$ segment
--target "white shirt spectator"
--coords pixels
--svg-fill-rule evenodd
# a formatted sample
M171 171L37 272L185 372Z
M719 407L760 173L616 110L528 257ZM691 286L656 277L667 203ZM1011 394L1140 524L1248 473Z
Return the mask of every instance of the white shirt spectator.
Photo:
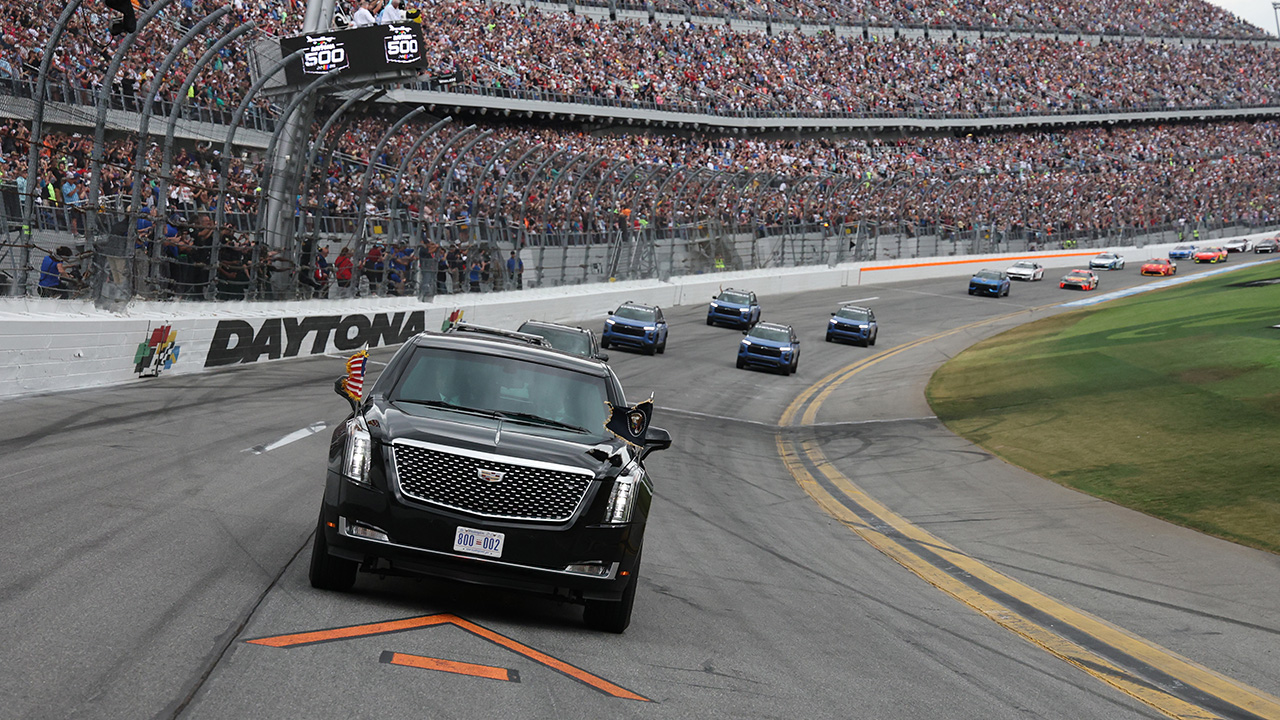
M372 12L368 8L366 3L362 3L354 14L352 21L353 27L365 27L377 24Z
M401 0L389 0L377 17L380 24L387 24L400 23L405 20L406 14L404 10L400 8Z

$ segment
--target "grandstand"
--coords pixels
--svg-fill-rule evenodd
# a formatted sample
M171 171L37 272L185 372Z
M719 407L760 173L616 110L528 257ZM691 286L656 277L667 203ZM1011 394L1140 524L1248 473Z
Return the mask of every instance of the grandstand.
M0 265L7 294L35 294L45 254L62 244L78 248L64 293L93 297L273 298L361 292L427 295L464 288L473 263L481 266L487 290L512 286L499 261L517 249L535 266L526 277L545 284L886 257L1151 241L1195 228L1205 233L1275 226L1280 52L1276 39L1204 2L1142 3L1084 0L1045 14L1014 2L699 2L538 4L459 0L424 16L427 70L384 87L350 87L321 97L302 152L265 154L285 133L286 93L269 81L271 38L300 30L302 8L283 3L173 3L132 36L111 37L109 10L82 5L55 43L55 18L15 3L0 23L0 81L12 91L0 101L0 206L7 239ZM357 259L348 286L314 270L319 247ZM113 56L122 60L118 73L103 78ZM40 134L33 150L29 134L38 113Z

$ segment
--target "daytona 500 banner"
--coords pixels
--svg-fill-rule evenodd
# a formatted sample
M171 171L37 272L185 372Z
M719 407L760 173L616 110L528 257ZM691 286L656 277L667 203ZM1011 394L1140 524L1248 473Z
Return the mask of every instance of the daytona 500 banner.
M299 85L333 70L339 70L339 77L426 68L427 64L423 54L422 27L416 23L395 23L309 34L280 39L281 55L285 57L300 49L305 49L301 59L290 62L286 68L286 79L290 85Z

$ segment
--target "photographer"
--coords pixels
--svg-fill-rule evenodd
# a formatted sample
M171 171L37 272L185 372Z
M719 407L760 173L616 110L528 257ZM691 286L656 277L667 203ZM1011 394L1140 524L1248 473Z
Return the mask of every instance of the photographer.
M71 279L71 249L65 246L60 246L56 251L50 251L42 262L38 284L38 290L41 297L64 299L68 298L68 290Z

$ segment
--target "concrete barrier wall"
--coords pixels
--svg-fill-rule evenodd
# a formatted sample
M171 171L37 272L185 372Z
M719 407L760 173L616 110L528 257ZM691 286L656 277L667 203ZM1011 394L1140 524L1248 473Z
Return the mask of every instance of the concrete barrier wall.
M659 281L610 282L537 288L515 292L443 296L425 304L412 298L378 298L269 303L133 303L123 315L104 312L85 302L31 298L0 301L0 397L139 382L156 375L198 373L229 367L324 354L345 355L359 348L395 345L424 330L438 330L453 311L460 310L467 321L509 328L531 318L593 326L622 301L633 301L667 307L704 304L723 287L750 288L763 298L802 291L935 278L951 283L984 267L1003 268L1018 259L1031 259L1053 270L1084 265L1099 249L848 263L827 267L800 267L690 275ZM1127 260L1126 272L1137 272L1137 264L1149 257L1166 255L1170 245L1151 245L1144 248L1113 248ZM335 360L335 376L342 370Z

